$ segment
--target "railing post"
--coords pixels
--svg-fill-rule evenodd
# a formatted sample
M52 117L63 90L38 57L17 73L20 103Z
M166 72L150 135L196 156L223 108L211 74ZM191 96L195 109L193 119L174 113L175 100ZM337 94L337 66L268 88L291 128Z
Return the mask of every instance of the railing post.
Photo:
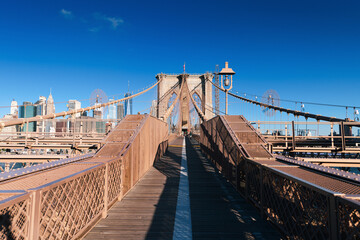
M265 209L264 204L264 187L263 180L264 176L263 171L263 166L259 165L260 169L259 168L260 174L260 179L259 177L260 183L260 205L261 211L260 209L260 214L263 219L265 218L264 209Z
M26 131L25 142L25 146L27 146L28 134L29 121L27 119L26 127Z
M329 204L328 208L329 214L329 235L331 240L337 240L338 238L338 227L337 222L338 224L337 211L336 200L336 196L333 195L329 197Z
M341 121L341 143L342 143L341 147L342 151L344 151L346 147L345 144L346 144L345 140L345 136L344 125L343 121Z
M333 132L334 134L333 127L333 123L331 123L331 147L334 148L334 137Z
M288 134L288 131L287 124L285 124L285 147L288 148L288 136L287 138Z
M248 167L248 161L245 157L244 162L245 160L244 164L245 162L244 166L244 170L246 174L245 175L245 198L248 199L249 199L249 183L248 178L249 180Z
M81 145L82 144L83 132L83 121L81 121L80 124L80 140L79 144Z
M123 194L123 188L124 180L123 182L124 177L123 177L125 173L125 169L124 164L122 164L121 164L120 170L121 168L120 176L121 180L120 185L120 193L117 199L117 201L121 201L124 195ZM124 162L124 159L122 158L118 161L122 161L122 163Z
M30 197L31 201L30 216L30 220L29 239L32 240L38 240L40 236L39 237L40 224L40 220L41 200L41 191L39 190L37 190L32 192Z
M73 128L72 135L73 133L73 145L75 148L75 136L76 126L75 128L76 122L76 117L74 113L71 117ZM75 156L76 154L76 148L75 150Z
M102 214L102 218L106 218L107 217L108 207L108 195L109 185L108 181L109 175L109 163L106 163L105 172L104 179L105 177L104 194L104 209Z
M134 149L131 145L129 150L131 158L129 158L130 163L131 167L130 176L130 190L134 185L134 180L133 182L134 172L134 160L133 155L134 157L133 153Z
M295 146L296 148L295 143L296 145L295 138L295 124L293 120L292 122L292 150L295 150Z

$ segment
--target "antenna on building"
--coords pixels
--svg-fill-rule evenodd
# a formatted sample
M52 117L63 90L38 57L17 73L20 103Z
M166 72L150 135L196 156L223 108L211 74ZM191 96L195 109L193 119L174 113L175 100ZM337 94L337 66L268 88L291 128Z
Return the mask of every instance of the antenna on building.
M215 88L215 114L218 115L219 115L219 89L217 88ZM216 65L215 68L215 74L214 72L215 78L215 85L218 86L219 86L219 65Z

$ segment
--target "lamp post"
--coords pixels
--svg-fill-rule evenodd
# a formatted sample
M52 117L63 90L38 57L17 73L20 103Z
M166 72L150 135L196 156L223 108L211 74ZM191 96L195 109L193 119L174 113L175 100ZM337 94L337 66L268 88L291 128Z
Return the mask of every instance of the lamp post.
M232 88L232 81L233 83L232 76L236 73L230 68L228 68L228 62L225 62L225 68L222 69L219 73L219 74L221 77L221 88L224 92L225 90L225 113L227 116L228 112L228 93Z

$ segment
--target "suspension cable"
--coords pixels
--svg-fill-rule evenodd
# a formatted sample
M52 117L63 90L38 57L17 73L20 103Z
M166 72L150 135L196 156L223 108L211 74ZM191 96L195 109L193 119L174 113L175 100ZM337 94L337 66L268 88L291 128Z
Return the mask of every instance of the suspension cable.
M12 120L5 122L0 122L0 130L4 128L4 127L11 126L28 123L37 121L41 120L52 119L59 117L64 117L68 115L73 115L77 113L81 113L108 106L111 105L124 101L125 101L143 94L147 92L159 84L162 80L161 78L160 80L150 87L136 94L120 99L109 102L96 105L89 107L71 110L58 113L50 114L39 116L27 118L23 118L14 120Z
M345 107L352 108L360 108L360 106L343 105L333 104L323 103L313 102L299 101L286 99L274 98L272 99L277 100L281 100L283 102L297 103L300 102L304 104L311 105L315 105L331 107L336 107L347 108ZM238 94L245 94L251 96L258 96L254 94L245 93L243 92Z
M259 102L260 101L256 101L243 97L239 96L230 92L228 92L229 95L242 100L246 102L261 106L263 107L282 112L286 112L294 115L295 116L302 116L306 118L309 118L331 122L342 122L346 119L342 119L333 117L323 116L321 115L308 113L295 110L288 109ZM225 91L211 81L210 81L215 87L224 92L226 92Z

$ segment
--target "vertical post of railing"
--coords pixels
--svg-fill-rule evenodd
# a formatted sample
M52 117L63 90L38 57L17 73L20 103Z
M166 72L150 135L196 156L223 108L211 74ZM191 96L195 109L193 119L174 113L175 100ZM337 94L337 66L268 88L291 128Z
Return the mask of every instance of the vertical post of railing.
M265 217L264 210L265 212L264 201L264 180L263 182L264 176L263 171L263 166L261 165L259 165L260 176L259 180L260 180L260 208L261 206L260 214L263 219Z
M332 195L329 198L329 204L328 208L329 214L328 213L329 221L329 235L331 240L337 240L338 238L338 227L337 222L338 224L337 211L336 200L336 196Z
M246 172L245 177L245 198L248 199L249 199L249 182L248 178L249 180L248 167L248 161L245 157L244 160L244 171Z
M333 132L334 134L333 127L333 123L331 123L331 147L334 148L334 137Z
M5 167L4 171L7 172L11 171L10 170L10 163L9 162L5 162Z
M296 142L295 139L295 124L293 120L292 122L292 150L295 150L296 145L295 147Z
M239 191L240 191L240 186L241 188L240 183L240 173L239 175L240 169L239 163L241 160L241 158L239 154L237 154L238 156L239 161L238 162L236 165L236 190Z
M76 126L75 128L76 122L76 116L74 113L72 116L73 120L72 118L73 122L72 120L73 128L73 133L72 131L73 137L73 146L75 146L75 136Z
M38 240L40 236L39 235L40 225L40 221L41 201L41 192L40 190L36 190L32 192L30 197L31 201L30 216L29 238L31 240Z
M345 144L346 144L345 141L345 136L344 125L343 121L339 122L341 123L341 146L342 151L344 151L346 147Z
M133 153L134 149L131 145L130 148L130 154L131 158L129 158L130 163L131 167L130 172L130 189L134 184L133 178L134 176L134 163L133 159L134 161L133 155L134 157Z
M26 131L25 142L25 146L27 146L28 134L29 121L27 119L26 124Z
M121 169L120 176L121 179L120 184L120 192L118 196L117 201L121 201L123 197L123 188L124 180L123 182L124 177L123 177L125 173L125 169L124 164L121 164L120 171ZM124 163L124 159L125 158L121 157L122 158L117 161L122 161L120 162Z
M288 137L288 132L287 123L285 125L285 146L287 150L288 146L288 138L287 135Z
M83 132L83 121L81 121L80 124L80 140L79 144L82 144Z
M108 200L109 184L109 163L106 163L104 179L105 180L104 189L104 209L102 214L102 218L106 218L107 217L108 205Z

